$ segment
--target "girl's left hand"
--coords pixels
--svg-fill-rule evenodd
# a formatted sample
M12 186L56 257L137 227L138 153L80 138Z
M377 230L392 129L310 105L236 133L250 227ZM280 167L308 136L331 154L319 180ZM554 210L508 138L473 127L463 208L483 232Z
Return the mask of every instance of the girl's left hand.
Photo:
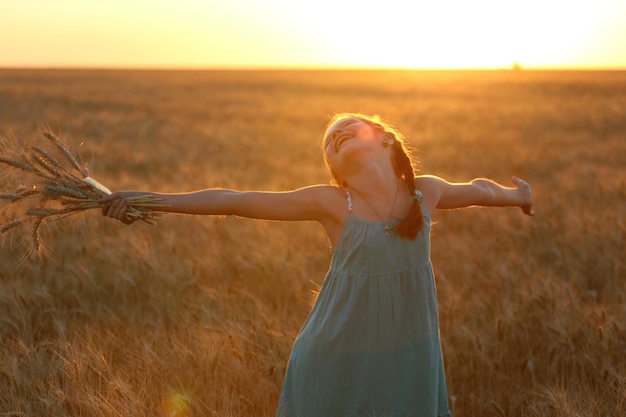
M534 216L534 211L532 207L532 199L531 188L529 184L525 181L518 177L513 177L512 180L516 185L519 193L521 202L520 206L525 214L532 216Z

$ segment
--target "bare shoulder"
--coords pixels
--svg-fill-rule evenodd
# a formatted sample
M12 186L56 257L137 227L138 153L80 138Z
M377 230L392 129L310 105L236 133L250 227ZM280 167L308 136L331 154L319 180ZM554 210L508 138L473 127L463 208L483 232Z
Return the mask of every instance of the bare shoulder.
M290 205L295 208L297 212L304 213L309 213L308 217L322 221L325 218L336 218L342 207L345 211L345 203L346 199L344 190L331 185L318 184L308 186L291 191L280 193L275 193L276 196L285 195L284 199L279 198L271 202L274 205Z
M333 199L346 194L343 190L335 186L322 184L317 184L315 185L310 185L299 189L298 192L305 194L321 202L325 202L329 199Z
M421 192L423 197L422 202L422 206L431 214L437 207L442 191L442 185L446 184L447 182L441 178L433 175L422 175L415 178L415 188Z
M422 175L415 178L415 184L416 188L422 192L440 188L442 185L448 182L438 176L430 175Z
M323 210L333 217L337 217L337 214L346 211L347 201L345 190L335 186L329 185L314 185L305 188L314 195L316 200Z

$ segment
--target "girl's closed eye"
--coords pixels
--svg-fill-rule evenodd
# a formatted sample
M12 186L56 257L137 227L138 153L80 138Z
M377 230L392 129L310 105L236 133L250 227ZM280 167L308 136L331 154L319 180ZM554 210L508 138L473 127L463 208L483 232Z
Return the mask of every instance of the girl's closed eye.
M347 132L345 131L351 129L353 124L359 123L359 119L353 119L349 119L343 120L335 126L333 126L327 136L327 139L325 143L325 149L328 149L330 145L334 145L339 138Z

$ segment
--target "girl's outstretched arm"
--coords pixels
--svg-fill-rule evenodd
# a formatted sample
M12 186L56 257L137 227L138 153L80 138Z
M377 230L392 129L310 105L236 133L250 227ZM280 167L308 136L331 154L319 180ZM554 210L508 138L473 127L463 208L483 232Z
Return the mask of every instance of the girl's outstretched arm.
M432 176L421 176L416 179L416 186L424 193L424 203L427 209L449 209L473 206L496 207L506 207L516 206L521 208L525 214L533 216L531 188L527 182L517 177L511 178L516 187L506 187L488 179L476 179L468 183L450 183L438 177Z
M118 219L126 223L130 223L125 216L126 210L128 205L127 198L131 197L149 195L154 196L159 202L155 210L176 213L202 215L232 215L257 219L274 220L315 220L322 221L330 212L328 203L337 192L331 186L317 185L286 192L238 191L222 189L210 189L186 193L170 194L136 191L117 191L99 200L103 205L102 211L104 215Z

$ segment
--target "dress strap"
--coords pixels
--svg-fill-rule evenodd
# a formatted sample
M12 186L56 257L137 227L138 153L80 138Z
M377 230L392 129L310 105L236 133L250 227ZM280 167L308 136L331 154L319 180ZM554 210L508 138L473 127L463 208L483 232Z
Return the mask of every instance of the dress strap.
M348 189L344 189L346 196L348 209L348 213L351 214L352 214L353 210L352 200L351 195Z
M422 201L422 194L419 190L415 189L414 192L414 196L413 194L412 199L419 202L420 204Z

